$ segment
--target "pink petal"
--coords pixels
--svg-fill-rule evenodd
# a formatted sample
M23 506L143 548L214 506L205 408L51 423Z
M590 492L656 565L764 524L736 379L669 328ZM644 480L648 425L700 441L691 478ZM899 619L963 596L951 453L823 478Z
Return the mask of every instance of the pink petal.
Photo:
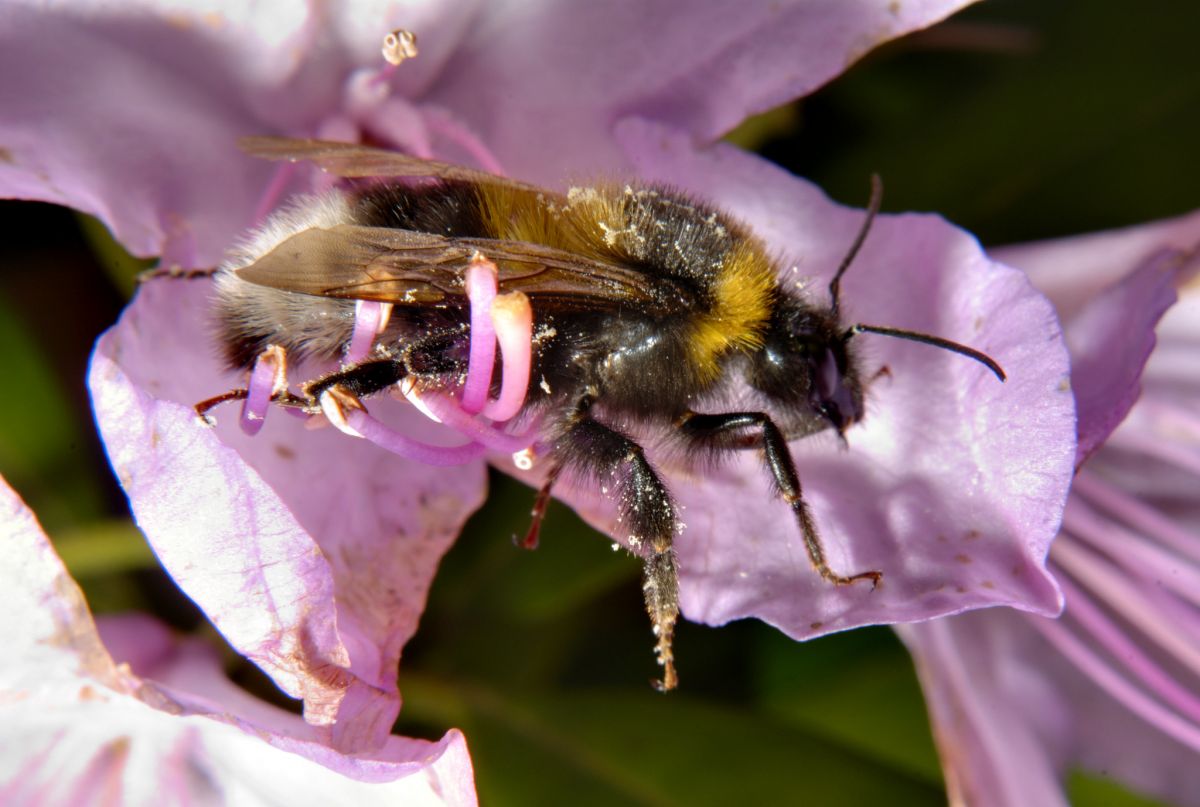
M236 151L235 138L260 127L235 90L235 78L266 49L260 32L245 29L221 46L218 32L187 14L178 28L139 13L119 17L94 9L8 7L0 25L0 103L6 111L0 123L0 139L5 159L0 162L0 188L6 196L55 202L93 214L105 222L128 250L143 256L163 254L187 266L213 264L249 218L258 188L265 184L270 167L254 164ZM275 21L284 48L289 48L283 21Z
M1175 285L1180 265L1178 253L1165 252L1148 260L1134 273L1097 295L1065 326L1068 346L1072 359L1072 383L1077 401L1079 442L1076 461L1079 465L1105 441L1127 415L1139 396L1141 372L1155 345L1155 325L1176 299Z
M455 110L484 140L514 175L557 185L581 172L605 172L625 167L623 156L612 141L612 125L624 115L640 115L685 131L697 142L710 142L748 117L814 91L871 49L895 37L930 25L970 3L947 0L895 3L876 0L809 2L745 2L734 5L711 2L599 4L510 2L486 4L456 55L424 100Z
M11 4L0 26L0 187L4 196L51 201L94 214L134 253L185 266L211 266L254 215L273 168L238 153L237 137L269 131L303 135L341 128L348 137L388 122L386 136L409 145L427 138L426 128L456 133L436 144L452 158L480 141L513 173L560 184L571 174L626 166L612 139L612 123L632 112L685 127L701 140L712 139L750 115L814 90L872 47L935 22L967 4L961 0L925 0L900 4L874 0L815 4L760 2L730 11L719 3L579 7L575 4L414 4L370 3L315 11L307 5L259 6L213 0L201 8L145 0L119 8L102 3ZM373 110L354 94L352 76L381 67L379 48L383 34L400 26L419 33L421 54L388 77L393 99Z
M1197 381L1198 297L1186 294L1163 318L1154 347L1155 321L1174 293L1170 285L1196 274L1200 215L1193 214L1174 221L998 251L1032 274L1072 316L1066 327L1073 352L1075 392L1080 399L1080 441L1108 442L1077 475L1062 532L1054 544L1052 567L1067 591L1066 619L1051 621L994 611L897 628L916 658L953 795L983 807L1065 803L1060 780L1073 765L1105 774L1172 803L1194 803L1200 788L1195 756L1200 737L1194 721L1195 617L1189 580L1196 575L1196 451L1200 429L1194 413L1200 389ZM1155 348L1145 371L1146 393L1129 412L1148 349Z
M806 497L814 509L834 569L847 573L880 568L885 574L881 587L829 585L812 571L790 511L774 495L760 460L747 452L714 474L668 473L686 525L677 542L682 572L682 607L687 618L712 624L755 615L799 639L864 624L919 620L999 603L1050 615L1060 608L1059 590L1044 568L1046 551L1058 527L1074 460L1074 415L1065 348L1048 302L1016 270L988 261L972 238L933 216L881 216L843 286L848 317L936 334L983 349L1009 371L1009 381L1002 385L983 367L958 355L899 340L867 337L868 369L887 364L894 375L871 386L867 421L848 432L850 451L842 451L828 433L793 444ZM724 145L696 155L685 136L639 121L626 121L618 131L641 175L692 190L745 218L773 249L798 259L798 278L814 275L813 294L824 303L826 282L851 242L864 214L833 205L811 186L754 157ZM563 487L559 492L601 529L622 538L609 504L594 491Z
M1073 714L1056 689L1025 665L1039 651L1045 653L1035 634L1021 624L1021 616L995 610L895 628L913 654L932 718L935 737L941 756L951 803L976 805L980 807L1063 806L1067 804L1059 779Z
M117 685L119 677L98 636L82 592L70 576L42 530L35 516L0 476L0 543L4 548L3 561L0 565L0 608L10 617L0 620L0 641L10 658L0 669L0 689L10 697L20 690L36 690L47 682L47 671L55 671L56 676L85 676L110 685Z
M1164 250L1193 250L1200 239L1200 210L1176 218L1102 232L990 249L989 253L997 260L1024 270L1035 286L1050 298L1063 321L1070 321L1089 301L1130 274L1133 268L1141 266Z
M361 790L376 800L420 792L427 787L442 795L439 804L475 804L473 776L464 738L454 729L437 743L395 736L389 737L385 745L372 753L344 756L326 747L320 730L301 721L296 715L258 699L231 682L223 673L223 661L214 647L193 639L181 640L172 637L159 622L142 614L102 617L100 631L115 658L132 665L135 673L149 680L145 686L162 698L167 698L190 714L205 715L261 737L271 747L299 756L360 783L393 784L397 786ZM349 798L358 784L344 781L336 786ZM257 757L270 759L274 753L263 749L253 749ZM298 801L306 802L301 783L297 783ZM153 646L153 659L146 658L145 644ZM248 781L262 780L259 773ZM413 780L399 785L405 776Z
M344 81L358 65L380 65L379 47L384 34L404 23L428 28L432 34L419 59L406 66L404 81L429 82L428 76L457 44L456 34L470 15L438 3L404 9L390 3L356 4L342 12L317 13L310 4L262 5L216 0L201 6L145 0L119 5L95 2L7 4L0 26L0 196L56 202L98 216L130 252L186 266L212 266L249 223L274 167L241 154L235 144L238 137L271 131L310 134L323 119L340 111Z
M994 257L1027 272L1034 284L1051 296L1064 322L1068 346L1072 356L1072 382L1079 412L1077 464L1082 462L1104 442L1129 412L1140 392L1139 376L1155 344L1155 325L1176 299L1174 288L1184 271L1195 271L1195 253L1200 244L1200 212L1169 220L1113 231L992 250ZM1193 256L1190 262L1183 258L1190 252Z
M373 756L345 757L319 742L318 732L295 716L252 698L224 678L217 653L196 641L178 643L158 622L141 616L105 619L103 636L112 641L117 662L133 661L134 671L116 665L102 643L82 596L29 510L0 478L0 532L4 539L6 564L0 565L0 604L21 619L4 619L0 632L9 656L0 673L0 803L66 804L261 803L259 794L270 791L272 802L475 804L472 768L461 733L452 730L438 743L393 737ZM160 676L163 683L138 678L141 673Z
M1067 804L1061 780L1073 764L1096 771L1175 804L1194 804L1200 789L1200 771L1195 764L1195 748L1171 738L1125 708L1072 665L1034 630L1030 617L994 609L916 625L897 625L897 630L913 654L926 698L953 802L990 807Z
M110 457L136 517L166 569L209 616L234 647L258 663L286 693L303 698L308 721L334 727L333 740L341 750L379 747L400 708L395 673L401 648L414 631L437 564L464 521L484 498L483 463L452 469L436 469L405 462L332 429L315 432L276 411L258 436L249 439L237 429L237 406L214 412L221 424L215 431L202 424L190 405L238 384L240 379L219 370L207 320L208 281L157 281L143 286L117 326L100 339L89 379L97 417Z
M156 805L165 803L240 804L308 803L382 805L405 804L474 805L473 780L462 734L453 730L437 743L392 738L386 759L344 758L321 744L267 736L200 715L177 715L107 690L76 688L76 693L62 692L57 700L46 698L13 704L3 709L5 722L0 728L0 742L19 750L0 759L0 796L6 804L91 804Z

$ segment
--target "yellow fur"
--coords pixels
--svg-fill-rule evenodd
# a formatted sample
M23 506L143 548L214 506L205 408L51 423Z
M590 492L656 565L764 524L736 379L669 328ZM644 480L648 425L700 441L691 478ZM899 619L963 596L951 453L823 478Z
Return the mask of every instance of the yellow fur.
M497 185L480 185L479 192L481 214L487 231L498 238L535 243L569 251L593 260L621 263L631 254L637 254L645 229L660 225L647 214L642 219L632 212L644 208L629 203L642 194L659 195L657 190L616 185L574 188L564 197ZM693 368L702 381L711 382L719 378L721 358L730 352L760 348L776 285L774 268L760 241L741 231L715 274L712 305L693 312L687 327L690 333L688 345ZM686 201L670 202L691 208Z
M719 359L729 351L751 350L761 347L775 285L775 274L771 263L757 242L744 243L726 258L716 282L715 306L691 323L693 335L689 345L693 360L702 377L714 381L720 374Z

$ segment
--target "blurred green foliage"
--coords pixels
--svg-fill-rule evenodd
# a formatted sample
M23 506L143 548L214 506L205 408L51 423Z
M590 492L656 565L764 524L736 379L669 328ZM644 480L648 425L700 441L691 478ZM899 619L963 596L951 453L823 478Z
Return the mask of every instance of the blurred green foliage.
M434 738L451 726L463 727L472 750L484 805L592 804L697 805L733 803L930 805L944 802L940 771L911 663L890 630L868 629L798 645L762 623L745 622L714 629L683 623L676 646L684 687L667 698L652 691L652 643L641 604L638 564L557 504L552 508L537 552L523 552L509 539L526 527L531 491L493 474L493 495L446 558L417 637L405 651L401 683L406 703L398 730ZM730 137L818 183L840 202L862 205L872 171L885 177L887 210L937 210L994 245L1114 227L1184 212L1197 206L1200 169L1195 143L1200 126L1200 74L1194 56L1200 6L1191 3L992 0L932 30L882 48L811 98L749 122ZM8 393L0 401L0 470L38 512L97 611L151 608L183 629L196 629L200 617L161 574L135 532L95 437L81 380L92 339L116 317L140 263L126 259L92 222L81 230L70 214L45 206L5 202L4 272L0 286L0 353ZM1070 781L1071 798L1078 805L1147 804L1112 783L1078 773ZM285 703L253 667L233 669L236 680L278 702Z

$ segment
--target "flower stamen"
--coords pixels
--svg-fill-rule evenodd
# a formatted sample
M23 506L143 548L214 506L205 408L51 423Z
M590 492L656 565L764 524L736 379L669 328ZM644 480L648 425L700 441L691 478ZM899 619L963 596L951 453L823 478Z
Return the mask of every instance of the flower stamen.
M1180 716L1156 701L1130 683L1088 649L1060 620L1036 618L1030 620L1030 624L1089 679L1115 699L1144 720L1164 733L1193 748L1200 747L1200 727Z
M461 398L461 407L467 414L477 414L485 408L495 365L496 335L491 312L498 288L498 270L495 264L477 252L472 258L466 273L465 288L470 306L470 343L467 375Z
M388 64L394 67L409 59L415 58L419 53L416 34L404 29L398 29L389 33L384 37L381 52L383 57Z
M286 362L286 354L280 346L270 345L257 358L251 373L239 421L242 432L252 436L258 433L264 424L266 415L272 400L287 389Z
M483 408L483 414L495 421L506 421L517 415L524 404L529 384L532 359L532 309L528 296L521 292L513 292L496 297L491 306L491 318L500 347L503 364L500 397Z
M355 323L350 342L345 352L344 364L349 365L360 363L368 357L376 337L386 329L393 307L392 303L358 300L355 307Z
M336 385L321 394L319 401L323 412L331 423L345 434L362 438L394 454L429 465L440 466L459 465L481 457L485 450L484 446L471 442L456 446L436 446L416 440L398 432L370 415L362 404L354 395Z
M1124 629L1103 612L1084 590L1065 577L1060 577L1060 582L1068 599L1068 616L1095 640L1152 692L1196 723L1200 724L1200 698L1178 681L1136 643Z
M511 454L528 448L536 440L537 430L535 426L519 434L511 434L495 427L480 419L465 412L452 397L434 392L422 396L422 401L437 418L451 428L492 450Z

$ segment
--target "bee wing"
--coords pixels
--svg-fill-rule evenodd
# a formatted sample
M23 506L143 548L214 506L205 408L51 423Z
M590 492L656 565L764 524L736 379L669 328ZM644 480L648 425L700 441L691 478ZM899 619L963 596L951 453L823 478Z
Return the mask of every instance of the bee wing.
M239 145L243 151L252 156L275 161L311 161L328 173L347 178L380 177L397 177L414 178L429 177L506 186L526 191L544 192L541 188L467 167L423 159L402 153L358 144L314 139L302 139L268 136L252 136L239 139Z
M295 234L250 265L237 270L238 277L255 284L303 294L411 305L430 305L460 301L465 296L464 273L477 252L497 264L500 292L523 291L535 301L551 301L559 307L588 310L610 309L632 303L649 312L667 312L671 302L680 300L680 291L666 285L669 281L634 269L527 242L478 238L453 238L415 231L341 224L330 228L312 228Z

